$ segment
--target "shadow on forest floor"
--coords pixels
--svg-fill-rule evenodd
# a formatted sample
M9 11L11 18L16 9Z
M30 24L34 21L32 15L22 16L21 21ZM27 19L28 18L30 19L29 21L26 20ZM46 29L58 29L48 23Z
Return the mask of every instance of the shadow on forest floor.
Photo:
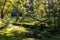
M8 27L2 30L0 30L0 40L60 40L60 33L58 32L53 32L53 35L51 31L51 33L49 32L44 31L46 30L41 30L41 27L35 27L31 25L25 25L19 26L18 24L18 26L11 24L9 24ZM36 26L36 25L35 24L35 26Z

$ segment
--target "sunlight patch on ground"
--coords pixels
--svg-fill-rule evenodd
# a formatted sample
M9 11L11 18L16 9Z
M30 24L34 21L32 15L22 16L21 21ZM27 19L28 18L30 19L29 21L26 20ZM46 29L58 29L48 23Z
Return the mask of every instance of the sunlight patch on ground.
M25 40L35 40L35 38L25 38L27 39L22 39Z
M0 34L4 35L5 34L7 36L14 36L14 32L17 32L19 34L23 32L29 32L28 29L20 26L15 26L11 24L5 29L1 30L0 29Z

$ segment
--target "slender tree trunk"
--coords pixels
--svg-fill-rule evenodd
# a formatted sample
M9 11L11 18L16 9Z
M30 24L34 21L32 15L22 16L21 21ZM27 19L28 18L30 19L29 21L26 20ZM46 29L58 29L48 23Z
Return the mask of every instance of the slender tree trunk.
M8 0L4 0L3 9L2 7L1 14L1 19L5 18L4 17L4 8L6 4L6 1Z
M17 15L16 19L16 23L19 19L19 14L17 12L16 17Z

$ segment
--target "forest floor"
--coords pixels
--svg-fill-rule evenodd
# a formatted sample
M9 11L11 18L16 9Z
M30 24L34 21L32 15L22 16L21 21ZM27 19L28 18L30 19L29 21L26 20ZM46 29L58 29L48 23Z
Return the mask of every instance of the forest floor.
M31 31L27 28L20 26L15 26L11 24L10 24L8 28L0 30L0 40L39 40L41 39L29 38L25 36L27 35L24 35L28 32L29 32ZM60 40L60 34L56 34L50 37L51 38L43 36L43 40Z
M14 24L9 24L7 28L1 29L0 30L0 40L40 40L42 39L30 38L26 37L26 33L31 32L31 30L30 29L20 25L21 26L12 25ZM60 34L58 33L54 34L56 35L51 35L51 37L47 37L43 35L43 39L41 40L60 40ZM0 20L0 27L2 23L1 22ZM50 34L45 33L48 35ZM29 24L29 23L30 22L26 23ZM34 31L36 31L35 29ZM25 20L26 20L26 19L25 18ZM29 20L29 19L28 18L28 20ZM23 22L22 21L22 23L23 23ZM31 22L31 24L32 24L32 23ZM33 32L33 31L32 30L32 32Z

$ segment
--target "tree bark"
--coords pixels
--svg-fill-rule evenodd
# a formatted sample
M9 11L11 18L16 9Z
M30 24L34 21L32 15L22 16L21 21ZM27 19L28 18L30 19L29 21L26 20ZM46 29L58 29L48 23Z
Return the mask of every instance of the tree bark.
M7 0L4 0L3 9L2 7L1 14L1 19L5 18L4 17L4 8L6 4Z
M19 14L17 12L16 17L17 15L16 19L16 23L19 19Z

